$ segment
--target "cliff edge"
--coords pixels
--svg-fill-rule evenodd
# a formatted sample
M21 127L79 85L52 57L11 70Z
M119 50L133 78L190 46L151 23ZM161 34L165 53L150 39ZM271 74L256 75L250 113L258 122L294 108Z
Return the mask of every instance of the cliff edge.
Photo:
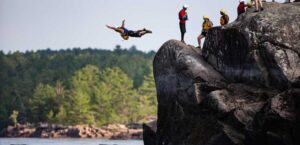
M216 27L209 30L202 51L192 46L188 46L176 40L170 40L163 44L157 53L153 62L158 104L158 114L157 129L153 130L145 125L144 138L145 145L271 145L300 145L300 49L300 4L287 4L267 3L264 12L243 14L235 22L228 24L224 29Z

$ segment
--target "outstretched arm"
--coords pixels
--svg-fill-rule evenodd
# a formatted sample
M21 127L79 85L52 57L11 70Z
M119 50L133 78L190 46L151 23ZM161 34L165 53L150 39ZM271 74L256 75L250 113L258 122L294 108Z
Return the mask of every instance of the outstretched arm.
M106 25L107 28L114 30L118 29L117 28L112 26Z
M124 33L124 30L122 28L118 27L119 28L107 25L106 26L106 27L120 33Z
M125 20L123 20L122 23L121 27L124 28L125 24Z

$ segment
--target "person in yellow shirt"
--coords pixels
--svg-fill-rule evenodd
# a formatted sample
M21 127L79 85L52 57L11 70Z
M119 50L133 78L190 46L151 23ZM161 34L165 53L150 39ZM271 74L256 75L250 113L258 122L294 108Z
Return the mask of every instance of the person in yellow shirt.
M197 39L198 41L198 46L199 44L198 48L201 48L201 39L206 37L206 35L208 31L212 26L213 28L213 23L210 21L208 16L205 16L203 17L204 21L202 25L202 31L200 35L199 35Z
M227 24L228 24L229 20L229 17L226 13L224 9L223 8L220 12L221 16L220 21L221 26L223 26Z

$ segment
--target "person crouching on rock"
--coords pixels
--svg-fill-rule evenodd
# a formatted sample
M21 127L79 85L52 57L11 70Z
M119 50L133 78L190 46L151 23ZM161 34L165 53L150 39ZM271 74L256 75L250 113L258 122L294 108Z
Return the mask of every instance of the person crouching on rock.
M220 12L221 16L220 21L221 26L223 26L227 24L228 24L229 20L229 17L226 13L224 9L223 8Z
M208 16L205 16L203 17L204 21L202 25L202 31L200 35L199 35L197 39L198 41L198 46L199 44L198 48L201 48L201 39L206 37L206 35L208 31L212 26L213 28L213 23L210 21Z
M119 33L120 33L121 37L125 40L128 40L130 36L131 37L141 37L146 34L148 33L152 33L152 31L148 30L144 28L145 29L135 31L131 30L129 30L126 28L125 27L125 20L123 20L122 23L123 24L119 27L115 27L107 25L106 24L107 28L114 30Z
M181 34L181 42L185 43L184 38L184 36L186 32L186 24L185 26L187 19L188 21L188 16L186 11L188 7L188 5L186 4L184 4L182 9L179 13L179 23Z

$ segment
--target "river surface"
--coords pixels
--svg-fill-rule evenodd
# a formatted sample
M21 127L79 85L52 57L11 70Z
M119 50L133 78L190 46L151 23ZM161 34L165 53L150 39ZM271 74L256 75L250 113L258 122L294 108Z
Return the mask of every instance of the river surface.
M72 138L60 139L51 139L31 138L0 138L0 145L143 145L143 141L141 140L114 140L96 139L76 139Z

